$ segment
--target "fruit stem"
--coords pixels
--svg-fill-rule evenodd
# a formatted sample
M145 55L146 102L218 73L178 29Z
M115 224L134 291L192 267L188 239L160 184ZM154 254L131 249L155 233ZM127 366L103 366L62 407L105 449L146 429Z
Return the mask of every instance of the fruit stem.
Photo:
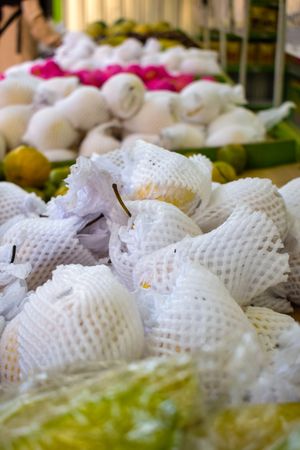
M117 184L113 183L112 186L113 189L117 199L123 209L128 216L131 217L132 215L126 206L120 195L120 194L118 190Z
M14 263L15 258L16 254L16 245L13 245L12 249L12 253L11 257L10 264Z

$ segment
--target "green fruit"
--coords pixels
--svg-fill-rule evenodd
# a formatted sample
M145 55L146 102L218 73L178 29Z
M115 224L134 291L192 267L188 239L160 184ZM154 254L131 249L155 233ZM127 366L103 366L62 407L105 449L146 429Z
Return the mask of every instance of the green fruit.
M49 180L53 185L58 186L67 178L70 173L70 167L67 166L59 168L53 169L52 169L50 173Z
M121 35L126 35L132 31L135 25L135 22L131 21L126 21L121 23L113 25L107 29L107 34L108 36Z
M84 31L87 34L94 39L95 39L101 36L105 35L106 26L104 28L101 22L94 22L92 23L88 24Z
M65 195L68 191L68 187L64 184L63 184L55 191L53 196Z
M162 21L158 22L150 24L151 31L154 32L163 32L170 31L171 27L169 23L165 21Z
M127 38L127 36L125 35L119 35L117 36L112 36L105 38L100 41L100 45L106 45L117 46L123 43Z
M238 407L226 410L218 414L206 428L207 438L210 443L210 448L217 450L246 450L251 448L251 450L261 450L266 449L271 450L294 450L293 447L286 446L278 447L278 443L282 443L282 439L288 435L286 442L292 439L289 435L292 430L299 429L300 425L300 403L291 403L289 404L274 404L250 405ZM299 446L294 448L299 450Z
M237 176L235 169L229 164L223 161L217 161L213 163L212 177L212 181L221 183L223 184L234 180L238 177Z
M151 29L150 25L146 24L136 24L132 30L132 32L139 34L144 35L148 34L151 30Z
M39 379L36 386L27 391L21 390L11 399L0 398L0 450L9 449L17 450L52 449L77 450L81 449L96 450L180 450L183 436L183 429L198 421L201 408L199 401L197 369L188 356L181 356L176 358L143 360L126 366L118 365L115 369L105 370L95 363L90 369L86 367L77 373L63 375L56 373L44 383Z
M54 195L57 189L57 186L53 184L49 179L45 184L43 194L44 192L44 199L45 201L49 201Z
M231 144L220 148L217 152L217 160L224 161L228 163L234 167L237 173L241 173L244 169L246 165L247 159L247 155L246 148L241 145L235 144Z

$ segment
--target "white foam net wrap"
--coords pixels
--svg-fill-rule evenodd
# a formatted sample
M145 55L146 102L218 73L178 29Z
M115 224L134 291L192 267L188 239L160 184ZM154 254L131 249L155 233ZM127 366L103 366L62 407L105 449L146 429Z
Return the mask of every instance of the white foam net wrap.
M21 188L12 183L6 182L0 182L0 225L17 215L24 214L29 215L30 213L39 214L45 212L46 206L44 202L37 196L33 193L28 193Z
M0 378L1 384L11 383L19 381L20 377L19 355L18 350L18 340L19 318L18 314L13 320L8 323L4 330L0 340Z
M253 385L251 391L251 401L255 403L274 402L278 403L295 402L300 402L300 343L300 328L298 324L294 323L294 325L289 327L285 332L284 330L278 339L278 347L272 352L270 352L270 359L269 363L263 371L258 379Z
M76 89L75 91L65 98L59 101L55 105L55 109L63 114L70 122L74 128L87 131L99 124L105 123L111 118L104 98L97 88L89 86L83 86Z
M289 227L289 233L285 242L285 247L289 254L290 274L287 283L284 284L284 292L287 296L290 301L296 304L300 304L300 218L294 216L290 216Z
M27 291L26 279L30 273L31 267L29 263L21 264L14 264L16 248L10 245L0 246L0 318L7 320L11 320L21 310ZM1 330L0 331L0 337L1 335Z
M274 351L279 345L279 340L282 333L290 329L294 326L295 322L293 318L288 315L275 312L268 308L262 307L251 307L251 306L246 309L245 313L249 320L255 328L262 346L266 351Z
M102 168L98 168L96 163L84 157L79 157L75 165L71 166L71 173L65 181L69 188L68 192L63 196L59 196L51 200L48 205L48 212L51 218L63 218L73 216L84 217L95 214L103 213L108 214L112 207L112 203L116 201L112 188L113 180L106 166Z
M228 375L225 359L230 357L245 333L251 335L254 341L257 341L255 331L240 307L230 295L221 281L207 269L197 264L185 264L177 273L173 291L160 305L156 303L156 308L153 313L152 324L149 328L146 337L146 344L147 352L151 355L171 355L183 352L192 352L199 355L199 369L206 396L211 399L216 399L225 392L228 385Z
M198 158L197 163L181 155L168 151L149 143L140 140L135 143L134 147L126 152L126 167L122 174L122 180L124 187L124 194L133 200L152 199L162 200L173 204L178 207L187 214L191 214L201 202L206 204L210 195L211 189L211 176L208 170L205 156L202 169Z
M251 300L251 306L263 307L268 308L279 313L287 314L293 312L293 308L290 302L286 297L284 284L279 291L283 290L283 292L278 292L276 288L272 288L268 289L264 292Z
M205 207L200 206L193 215L193 218L205 232L212 230L222 224L229 216L236 206L245 205L254 210L258 211L262 211L274 222L278 229L282 238L286 237L287 229L287 216L284 202L275 185L268 179L251 178L247 178L234 181L220 186L213 190L209 204Z
M242 305L249 305L254 297L260 294L270 287L287 280L289 269L288 254L282 253L283 245L278 235L278 231L273 223L263 212L253 212L246 208L236 210L223 225L209 233L193 238L188 238L153 253L140 259L134 270L133 276L135 286L151 286L161 292L170 292L174 286L176 269L186 261L199 262L220 278L236 301Z
M300 218L300 177L295 179L294 179L289 182L280 188L279 191L283 198L285 202L287 208L290 213L295 216Z
M126 205L130 212L131 216L125 225L113 224L109 247L109 255L115 269L122 280L130 289L133 287L132 278L133 267L139 260L143 256L149 254L170 244L178 242L187 236L196 236L202 234L200 228L186 215L180 210L172 204L154 200L145 200L141 201L127 201Z
M32 270L27 279L28 288L31 290L42 284L49 279L52 271L60 264L69 264L76 263L89 266L95 264L96 261L91 252L84 248L79 242L76 234L78 227L78 222L73 219L58 220L53 220L46 218L37 218L33 219L25 219L20 221L7 230L2 239L3 244L17 245L15 263L30 263Z
M19 316L18 339L21 377L26 377L29 373L55 367L62 367L80 361L103 360L123 360L130 361L140 357L144 347L144 335L142 323L134 297L115 279L108 267L102 265L90 267L84 267L79 265L59 266L53 273L52 279L32 293L22 312Z

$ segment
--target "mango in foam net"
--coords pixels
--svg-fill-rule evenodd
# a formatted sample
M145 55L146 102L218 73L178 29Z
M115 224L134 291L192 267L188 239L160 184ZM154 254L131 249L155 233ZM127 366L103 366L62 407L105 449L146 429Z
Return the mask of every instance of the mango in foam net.
M177 207L181 209L191 202L195 199L195 193L188 189L169 186L165 187L149 183L136 191L134 198L140 200L149 199L153 199L170 203Z

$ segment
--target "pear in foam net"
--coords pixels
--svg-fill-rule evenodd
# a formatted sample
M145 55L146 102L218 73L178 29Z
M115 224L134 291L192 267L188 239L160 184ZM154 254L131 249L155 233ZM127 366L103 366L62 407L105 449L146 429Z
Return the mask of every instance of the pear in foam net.
M12 105L0 109L0 132L4 137L8 148L13 149L17 147L21 144L23 135L24 135L33 112L31 105Z
M77 142L79 135L65 116L54 107L47 107L36 112L30 119L26 132L23 137L23 141L43 151L51 149L58 149L62 148L69 149Z
M38 218L26 219L21 220L14 224L3 234L2 243L13 245L19 241L16 254L16 262L21 263L28 262L31 264L32 270L27 280L29 289L33 289L47 281L50 276L52 271L60 264L75 264L92 265L97 262L90 251L81 245L77 233L79 231L78 218L62 219L53 220L39 216Z
M11 219L16 216L21 215L29 215L31 214L36 215L44 213L46 209L46 205L36 194L32 193L28 193L20 187L12 183L6 182L0 182L0 225L4 224L7 220Z
M0 108L7 106L14 105L31 104L33 100L35 90L31 84L23 81L22 78L12 77L0 81Z
M62 368L70 364L95 360L102 361L122 360L129 361L137 359L142 355L144 344L143 328L140 316L134 299L124 287L115 278L108 267L102 265L90 267L84 267L79 265L59 266L53 273L52 279L31 294L22 312L16 318L3 336L3 340L0 344L1 351L5 353L9 347L13 345L16 333L18 344L18 361L20 378L26 378L30 373L55 368ZM5 367L1 366L1 378L9 380L16 377L12 375L16 370L16 362L8 363Z
M141 201L130 201L126 202L126 206L131 215L128 219L126 224L112 224L109 246L109 255L114 268L121 279L129 288L133 288L132 272L134 267L138 262L141 257L151 253L172 243L175 243L188 236L196 236L202 234L200 228L186 215L172 204L155 200L145 200Z
M169 293L174 287L176 270L186 261L198 262L206 267L221 279L234 299L241 305L250 305L251 299L266 291L270 287L275 286L282 282L287 281L289 271L288 254L282 252L283 244L279 237L277 228L271 220L262 212L252 211L246 208L239 208L218 228L210 232L197 237L186 238L179 242L166 247L140 259L133 272L134 285L138 287L143 285L150 286L159 293Z
M194 213L193 218L205 232L209 231L217 227L223 223L237 206L245 205L254 210L264 212L274 223L278 228L280 235L283 239L286 237L288 224L287 221L287 214L284 201L275 185L268 179L250 178L245 178L221 185L214 190L211 196L209 203L206 207L199 207Z
M107 122L110 118L110 114L104 97L97 88L89 86L83 86L78 88L68 96L55 104L55 109L64 115L70 122L75 129L87 131L98 125Z
M123 188L122 193L127 198L136 200L149 199L161 200L173 204L178 207L187 214L191 214L200 203L205 204L208 202L211 190L211 168L210 164L206 158L199 155L197 160L189 159L176 153L170 152L152 144L140 140L135 143L133 147L125 153L125 170L121 173Z
M164 128L179 122L180 112L180 108L179 95L173 92L165 91L154 91L145 93L145 100L139 111L133 116L123 123L125 130L133 133L148 134L158 134Z
M147 328L146 339L146 348L147 354L159 356L175 355L179 353L192 353L196 356L205 400L221 402L224 396L228 395L234 384L237 392L237 381L239 377L239 370L243 371L244 379L250 378L258 373L263 355L255 330L240 307L230 295L221 281L213 274L203 266L193 263L187 263L176 269L175 282L171 293L160 298L154 295L155 300L151 310L151 299L150 303L150 315L144 319ZM252 358L254 348L256 353L255 363L250 368L248 358ZM151 297L150 293L143 301L147 303Z
M104 154L120 148L121 142L113 136L113 130L118 128L118 122L112 121L107 123L97 126L89 131L81 143L79 151L80 155L87 157L93 154Z
M122 73L114 76L105 82L101 90L101 92L105 99L111 113L116 117L122 119L128 119L138 113L143 104L144 100L145 88L143 82L135 75L127 73Z

